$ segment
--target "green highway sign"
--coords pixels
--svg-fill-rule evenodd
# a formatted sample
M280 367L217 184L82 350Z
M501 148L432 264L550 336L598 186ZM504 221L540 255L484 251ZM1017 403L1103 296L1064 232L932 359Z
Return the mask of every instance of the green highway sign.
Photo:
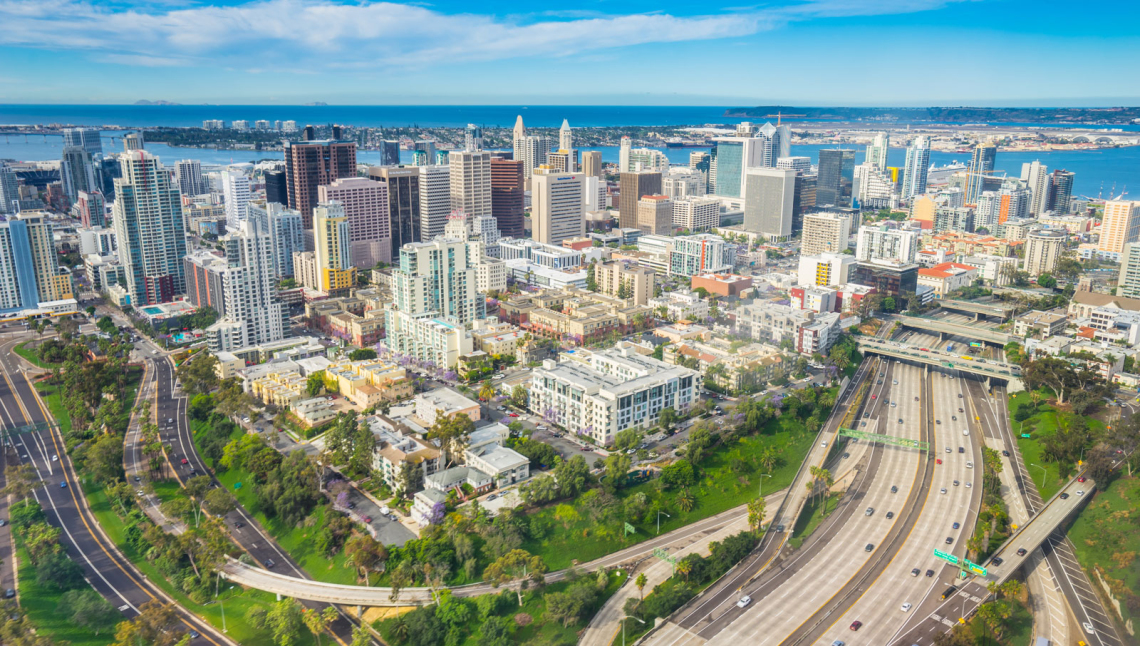
M983 567L973 563L966 561L966 564L969 570L981 576L985 576L988 574L987 570Z
M958 557L948 553L942 551L938 549L934 549L934 555L938 558L942 559L952 564L958 565L959 561Z
M982 343L978 342L970 342L969 346L970 345L972 347L982 347Z
M660 548L655 548L653 551L653 555L661 560L674 564L676 563L676 558L670 555L664 550Z
M1021 433L1019 437L1028 439L1032 436L1028 433Z
M627 522L624 524L624 528L627 535L631 533L636 533L636 528Z

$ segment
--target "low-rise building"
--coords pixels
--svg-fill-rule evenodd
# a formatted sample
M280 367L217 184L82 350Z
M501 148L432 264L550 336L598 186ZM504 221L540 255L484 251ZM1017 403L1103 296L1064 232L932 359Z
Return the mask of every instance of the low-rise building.
M478 402L472 400L449 388L437 388L437 389L416 395L414 399L415 407L415 416L429 427L435 424L438 417L442 416L451 417L458 414L463 414L469 417L473 422L480 420L480 406Z
M323 396L296 401L291 406L292 413L306 426L310 428L318 426L337 417L331 397Z
M561 362L546 359L541 367L534 369L530 389L529 407L532 412L557 425L589 438L599 445L610 445L617 433L628 428L649 428L656 424L662 410L670 407L679 412L686 411L699 397L702 379L697 371L678 366L672 366L638 353L629 348L612 348L597 352L581 351Z
M215 372L219 380L223 380L228 379L237 375L237 371L245 367L245 361L230 352L219 352L214 355L216 359Z
M626 300L574 288L545 290L534 294L525 294L500 303L499 314L500 318L534 335L579 345L589 343L615 333L627 334L648 325L651 312L649 307L635 305Z
M969 265L950 262L937 265L931 267L918 269L917 280L919 285L925 285L934 290L934 298L941 299L953 292L969 286L978 278L979 272L977 268Z
M492 319L485 319L486 323L478 321L476 327L471 333L475 350L483 351L489 355L511 356L516 354L516 350L526 334L522 329L509 323Z
M1018 336L1033 336L1043 339L1059 334L1065 330L1069 320L1066 315L1055 312L1030 311L1014 319L1014 333Z
M676 321L682 320L703 321L709 316L710 306L708 302L695 293L691 292L665 292L659 297L649 299L648 305L654 312L661 312L663 307L666 318Z
M561 289L572 287L584 289L587 283L587 271L583 269L554 269L534 263L524 259L513 259L504 261L509 278L525 285L546 289Z
M709 274L693 275L690 284L691 289L703 288L711 294L727 297L743 297L751 289L753 282L752 277L733 274Z
M467 465L491 477L495 482L496 486L501 488L529 478L529 458L507 447L492 443L480 447L476 449L468 448L464 453L464 458Z
M655 292L655 272L651 269L631 262L610 260L596 263L593 267L595 282L600 293L616 297L630 299L637 305L645 305Z
M366 419L376 439L373 457L373 467L387 485L395 491L402 490L401 472L405 463L410 464L421 471L425 481L442 468L440 450L422 439L399 432L394 424L378 415Z
M1091 318L1094 310L1103 309L1115 309L1136 312L1140 312L1140 299L1119 296L1089 291L1076 291L1070 300L1067 313L1071 319L1084 319Z
M414 391L414 385L403 366L375 359L359 361L341 361L332 364L325 369L325 382L336 382L337 391L348 400L363 408L373 407L383 402L394 402L411 397Z
M789 290L789 294L792 304L800 309L819 313L834 312L839 310L839 290L829 287L807 286L809 287L796 287Z
M755 343L737 347L722 339L715 339L705 342L687 341L666 346L662 352L665 363L683 365L700 370L706 385L710 384L729 392L754 389L765 383L769 383L785 375L787 363L777 348L770 345Z
M756 301L737 310L737 324L739 329L756 341L778 345L784 341L795 343L799 336L799 329L813 320L815 313L791 306L762 301Z
M829 312L814 317L812 321L799 328L795 344L796 351L804 355L812 355L816 353L825 355L838 339L841 332L840 325L840 314L833 312Z
M672 343L678 344L688 341L708 341L713 334L709 328L686 321L679 321L678 323L656 327L653 331L654 335L666 339Z

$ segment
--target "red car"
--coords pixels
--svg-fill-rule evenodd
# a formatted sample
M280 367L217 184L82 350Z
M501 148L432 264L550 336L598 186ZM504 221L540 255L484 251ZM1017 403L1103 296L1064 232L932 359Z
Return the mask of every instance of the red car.
M1077 480L1078 482L1082 483L1086 481L1086 479L1084 476L1080 476Z
M513 413L508 413L508 416L514 418L520 417L519 416L519 415L515 413L511 412Z
M877 395L876 394L872 394L871 397L873 399L877 399Z
M858 631L861 627L862 626L862 622L858 621L854 621L850 626L850 630L854 631Z
M943 459L939 458L935 460L937 465L941 465L942 464L942 460Z
M181 460L181 464L185 465L188 464L188 459L184 458Z
M367 524L372 522L372 518L368 516L362 516L361 520L365 523Z

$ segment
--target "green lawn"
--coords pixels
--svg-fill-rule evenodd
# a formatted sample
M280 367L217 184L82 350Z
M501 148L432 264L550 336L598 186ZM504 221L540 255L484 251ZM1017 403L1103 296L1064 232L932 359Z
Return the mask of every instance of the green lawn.
M1050 499L1074 473L1070 473L1070 465L1062 465L1047 461L1043 451L1042 440L1054 434L1057 428L1057 412L1052 406L1042 403L1038 412L1023 422L1013 421L1017 410L1023 405L1032 403L1028 392L1020 392L1010 397L1009 407L1011 418L1011 427L1017 439L1019 449L1022 455L1029 473L1044 500ZM1095 434L1104 429L1104 423L1091 417L1086 417L1089 427ZM1027 439L1019 436L1023 433L1028 433L1031 437Z
M801 422L789 416L783 416L771 422L766 430L776 432L748 437L733 445L720 447L701 464L703 477L692 490L697 500L696 508L684 513L670 504L671 519L662 515L660 532L665 533L735 507L757 497L760 479L766 492L771 493L789 486L813 441L813 435L806 432ZM557 529L541 541L529 540L522 547L542 557L552 571L569 567L573 561L586 562L656 536L656 523L634 524L638 533L627 536L598 536L594 524L587 517L566 527L556 521L552 521ZM737 457L748 460L758 455L768 446L776 447L782 459L768 478L759 478L764 469L751 469L742 473L732 472L730 462ZM657 486L654 480L622 490L621 496L625 497L643 491L652 498ZM547 508L535 514L553 519L553 509ZM667 497L674 497L676 492L668 492Z
M797 520L792 536L788 542L793 548L798 549L806 539L818 526L825 518L824 514L835 510L839 497L839 493L833 493L825 499L817 498L808 502Z
M208 621L220 630L223 624L222 619L223 605L227 620L228 636L243 645L273 646L274 642L270 633L253 629L242 619L249 608L255 605L268 606L275 601L275 595L265 592L237 587L228 588L223 581L221 597L222 604L196 604L171 585L166 576L139 554L126 542L123 523L111 507L111 503L101 487L93 483L85 483L83 488L89 505L104 531L123 554L153 583L173 598L178 604ZM310 632L303 631L297 646L310 646L316 643Z
M1067 533L1076 550L1076 555L1083 569L1090 574L1098 568L1116 596L1121 602L1121 610L1128 621L1134 622L1140 617L1129 609L1126 599L1140 592L1140 564L1135 560L1140 551L1140 534L1135 529L1140 520L1140 478L1123 475L1112 481L1106 490L1096 492L1095 496L1081 512Z
M357 583L356 571L345 564L345 557L343 552L331 559L320 553L314 548L314 538L324 523L325 514L330 512L327 505L318 506L307 520L296 526L288 526L275 518L269 519L260 510L253 489L253 476L248 471L232 469L215 474L219 481L226 489L232 492L241 504L275 540L280 547L291 555L305 571L319 581L351 585ZM194 421L192 426L197 444L203 423ZM239 436L244 432L239 430L234 433ZM239 482L243 486L234 488Z
M1012 615L1007 621L1001 639L995 638L981 620L975 617L968 622L969 628L975 637L977 646L1030 646L1034 639L1032 614L1026 606L1017 600L1011 600L1012 608Z
M59 603L62 592L40 586L36 580L36 571L26 550L21 546L17 551L19 563L19 600L21 608L27 613L28 618L40 634L48 637L57 643L68 643L72 646L103 646L113 642L114 626L104 630L97 636L93 631L73 623L69 617L59 611Z
M38 367L50 370L55 364L49 364L44 362L38 357L34 351L26 347L32 342L30 341L26 341L15 346L14 350L16 354Z

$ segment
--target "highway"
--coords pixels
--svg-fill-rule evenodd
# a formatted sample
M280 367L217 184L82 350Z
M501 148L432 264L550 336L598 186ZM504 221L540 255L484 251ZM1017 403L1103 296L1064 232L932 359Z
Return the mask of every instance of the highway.
M43 506L49 523L62 529L62 535L69 557L81 566L88 583L128 619L137 616L139 607L154 599L171 602L167 596L138 572L105 535L88 508L60 433L55 427L48 430L25 433L13 439L19 462L33 464L44 486L35 491L35 499ZM18 337L0 343L0 367L4 375L0 387L0 421L9 429L49 420L49 416L25 372L18 367L19 358L10 352L12 345L27 339ZM192 644L230 644L234 643L207 623L175 603L174 608L184 631L196 631L200 636L191 640Z

